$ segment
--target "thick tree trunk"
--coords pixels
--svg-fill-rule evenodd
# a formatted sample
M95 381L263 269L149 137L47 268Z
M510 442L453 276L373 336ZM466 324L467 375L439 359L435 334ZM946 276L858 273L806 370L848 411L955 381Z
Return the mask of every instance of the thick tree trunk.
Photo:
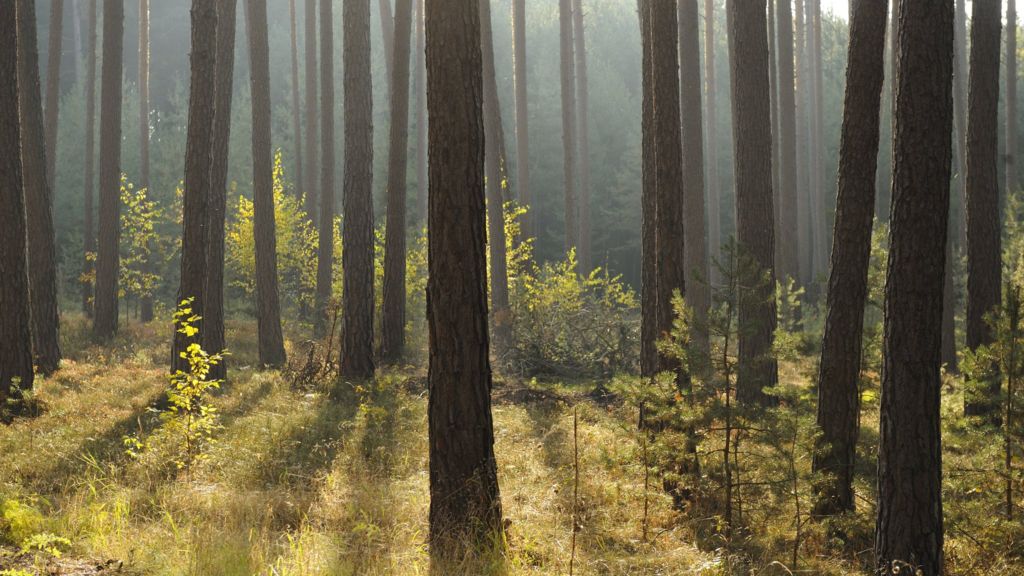
M765 12L765 0L732 0L733 32L730 36L733 103L733 122L736 180L737 241L743 261L749 259L752 277L743 281L751 285L742 288L739 296L739 367L736 398L743 403L765 403L771 400L762 390L777 383L777 363L771 352L776 324L773 210L771 183L771 143L769 102L764 96L768 90L768 54Z
M793 40L793 20L791 0L777 0L778 12L779 104L779 193L780 233L776 240L779 244L780 260L779 279L791 278L799 283L800 277L798 234L799 220L799 209L797 197L796 130L795 78Z
M304 159L304 173L305 179L303 185L305 197L304 207L311 222L317 222L317 213L319 193L317 181L320 175L319 170L318 132L319 116L318 106L319 100L317 74L317 37L316 0L306 0L305 5L305 107L306 117Z
M314 322L314 332L317 337L324 337L328 329L332 292L334 261L334 205L336 168L334 161L335 156L334 119L335 115L334 92L334 65L333 0L320 0L321 104L321 196L317 258L316 289L316 312Z
M19 113L19 27L16 15L19 9L14 1L0 2L0 25L7 33L0 35L0 76L6 80L0 83L0 205L4 206L5 224L0 227L0 303L0 339L4 344L0 349L0 399L5 402L15 394L12 388L31 390L34 380L32 350L31 323L27 254L27 239L21 147L22 143Z
M700 38L698 0L678 0L680 73L681 96L680 96L682 152L684 228L684 277L688 304L694 310L696 321L693 341L699 351L708 352L707 316L710 305L709 270L705 237L705 186L701 99L700 64Z
M152 197L150 190L150 125L149 121L150 91L150 18L149 0L139 0L139 67L138 72L139 94L139 122L140 180L138 184L140 189L146 189L148 197ZM153 320L153 298L150 293L142 297L140 304L142 322L149 322ZM147 262L147 267L151 267L152 262Z
M370 58L370 0L350 0L343 4L344 33L343 38L344 129L345 151L343 226L343 269L344 295L341 373L343 378L356 379L372 378L374 372L373 339L374 291L374 248L372 179L373 153L372 95Z
M998 114L1000 47L1000 5L995 2L974 2L972 14L967 143L967 252L968 270L967 289L966 346L973 350L992 341L993 336L986 317L1001 304L1002 253L998 172ZM965 413L969 415L998 414L1000 378L992 378L981 397L969 394L965 401Z
M641 306L642 310L641 327L641 374L646 377L653 376L657 369L657 352L656 343L658 331L657 316L657 292L656 233L657 207L655 179L654 96L651 27L651 2L647 0L637 0L642 44L642 79L643 85L642 112L642 271Z
M300 190L305 184L303 158L303 140L301 116L301 106L299 82L299 65L297 31L296 0L289 0L290 18L291 64L291 83L293 135L295 143L295 174L294 179L296 191L301 194Z
M227 183L233 88L237 0L217 0L217 37L215 105L212 142L212 156L208 212L210 217L207 232L207 274L204 298L204 324L203 345L208 352L218 353L226 348L224 320L224 278ZM217 379L226 378L227 361L222 361L211 369L211 377Z
M1017 17L1015 5L1015 0L1007 0L1006 19L1007 23L1006 40L1006 158L1005 171L1005 186L1007 198L1019 190L1016 164L1018 119L1017 114Z
M88 24L87 57L85 95L86 102L85 119L85 132L83 209L84 215L82 274L83 278L93 278L93 280L84 280L81 284L81 302L83 312L89 317L93 316L93 291L95 275L96 238L94 222L95 160L95 87L97 56L97 6L90 1L85 3L89 11Z
M483 102L485 137L485 168L488 226L488 244L490 260L490 297L494 348L499 356L507 350L512 336L507 267L506 240L504 226L501 145L503 138L502 121L496 79L490 4L491 0L480 0L479 8L481 21L480 26L483 87Z
M427 220L427 202L429 186L428 177L428 158L427 137L428 131L425 52L424 12L426 0L416 0L417 8L415 26L416 26L415 63L416 110L417 142L416 146L417 154L416 166L417 182L418 229L425 228Z
M579 249L579 268L581 273L589 274L593 267L591 227L589 140L589 101L588 78L583 0L573 0L573 30L575 61L577 109L577 127L579 195L579 229L578 233ZM696 56L699 61L699 49Z
M286 359L281 326L277 266L271 139L271 108L267 11L266 0L247 0L247 6L250 59L251 88L254 224L256 272L257 320L259 362L262 367L274 368L284 366Z
M559 0L560 48L561 105L562 123L564 208L565 242L564 247L566 252L578 248L578 235L579 229L577 192L575 176L576 156L576 108L572 6L572 0Z
M709 281L713 283L718 276L718 268L715 263L719 261L721 254L722 235L721 230L721 208L718 159L717 100L717 86L715 70L715 51L714 0L704 0L705 34L704 38L705 78L704 95L706 134L706 158L708 169L707 181L708 221L708 249L711 266Z
M940 364L943 277L945 265L945 245L947 233L951 163L953 38L953 3L924 0L901 0L899 5L896 91L894 176L890 239L891 245L886 287L880 427L876 540L876 560L879 574L912 573L935 576L943 573L943 526L941 493Z
M527 77L526 24L525 0L511 0L513 39L513 77L515 101L516 163L516 181L519 205L530 209L521 220L521 232L525 238L535 237L534 224L536 220L533 210L530 183L529 140L529 125Z
M95 314L93 335L96 340L107 340L116 333L118 326L118 281L119 267L121 146L123 37L124 31L124 0L108 0L103 3L103 54L101 80L100 145L98 245L94 306Z
M818 500L814 508L815 515L829 515L854 509L853 480L860 411L860 377L863 319L867 296L867 283L875 202L875 178L880 137L881 92L885 74L885 34L888 17L887 2L860 2L851 5L850 36L838 183L837 212L827 296L827 314L818 379L817 424L821 431L813 463L814 470L825 476L817 487Z
M55 171L56 165L60 96L60 75L63 52L62 48L63 32L64 0L52 0L50 7L50 13L48 41L47 77L45 116L46 165L47 169L48 187L51 191L55 190Z
M45 375L58 370L61 358L59 334L59 316L57 306L57 285L55 237L52 213L52 194L47 173L46 148L38 60L35 0L17 0L18 19L19 79L24 197L28 237L29 279L31 294L32 335L33 353L38 370Z
M426 13L427 57L430 128L430 230L446 232L429 236L428 320L430 336L429 399L428 406L430 456L430 553L433 573L445 573L445 564L478 554L500 539L502 515L496 469L490 399L492 381L487 327L484 164L485 138L479 3L456 0L429 0Z
M205 304L206 300L210 214L211 181L216 112L218 34L222 29L216 2L212 0L193 0L191 12L191 40L190 61L191 79L185 164L180 283L176 300L178 304L190 298L192 313L203 318L194 324L200 330L199 337L204 339L207 325ZM180 353L199 340L174 330L171 371L187 371L189 367L186 359L180 357Z
M412 8L410 0L397 0L396 5L394 57L391 82L391 110L388 167L386 228L383 297L381 355L383 362L392 363L399 361L404 353L406 314L406 222L409 78Z

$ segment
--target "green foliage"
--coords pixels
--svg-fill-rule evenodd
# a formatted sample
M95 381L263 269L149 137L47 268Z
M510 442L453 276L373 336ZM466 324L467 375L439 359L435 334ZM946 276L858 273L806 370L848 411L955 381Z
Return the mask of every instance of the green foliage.
M51 533L39 533L30 537L23 542L21 546L22 553L42 553L56 558L60 558L65 550L71 547L71 542L69 539L55 535Z
M161 276L155 272L154 254L165 254L169 252L166 246L169 242L157 235L154 224L164 218L164 212L155 201L149 198L147 189L136 190L126 175L122 175L120 197L122 205L121 216L121 244L119 288L123 297L139 299L152 296Z
M28 540L45 528L46 520L40 508L43 503L40 499L32 497L19 499L15 498L6 498L0 507L3 523L3 532L7 540L19 543Z

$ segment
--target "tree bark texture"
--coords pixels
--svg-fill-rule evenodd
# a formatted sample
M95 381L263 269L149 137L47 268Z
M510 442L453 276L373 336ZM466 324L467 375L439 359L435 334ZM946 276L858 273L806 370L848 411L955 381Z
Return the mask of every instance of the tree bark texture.
M305 184L303 158L303 140L301 114L301 106L299 82L299 65L297 31L296 0L289 0L290 21L291 58L292 86L291 84L293 135L295 142L295 163L296 169L294 179L297 189L301 189Z
M578 248L578 235L579 231L577 190L575 177L576 157L576 111L575 72L572 13L572 0L559 0L561 105L562 123L564 207L565 243L565 252Z
M48 188L55 191L55 182L60 96L60 74L63 52L62 48L63 32L64 0L51 0L48 40L47 79L45 114L45 132Z
M715 66L715 49L714 0L704 0L704 14L705 26L704 47L705 99L704 97L706 130L706 157L708 168L707 182L708 222L708 243L711 273L709 281L713 282L718 276L718 268L715 264L721 258L721 207L718 159L717 100L718 96Z
M641 28L643 92L642 99L642 224L641 353L640 363L642 376L653 376L657 369L657 352L656 343L658 331L657 316L657 291L656 234L657 206L655 181L654 94L651 27L651 3L647 0L638 0L639 23Z
M593 268L591 228L591 204L589 146L589 97L585 26L583 0L573 0L573 24L575 80L576 84L577 112L578 195L579 199L578 215L579 267L581 273L588 274ZM699 61L699 50L696 57Z
M95 163L95 99L96 89L95 85L97 58L97 6L91 1L85 3L89 11L88 22L87 59L85 93L85 122L83 211L84 215L82 274L84 278L95 277L96 238L94 220ZM81 296L82 310L89 318L93 316L94 281L85 280L81 284L82 292Z
M417 183L418 229L422 229L426 226L427 218L427 202L429 186L428 177L428 165L427 134L428 127L426 81L424 16L426 0L416 0L417 10L415 24L416 28L415 61L416 110L417 142L416 146L417 154L416 165Z
M780 233L776 240L779 244L780 266L778 273L780 279L790 278L799 282L800 278L798 233L799 221L799 206L797 198L795 78L793 40L793 18L791 0L777 0L778 14L779 102L779 193Z
M323 161L321 163L321 202L320 202L316 284L316 312L314 322L314 330L317 337L325 336L328 329L332 292L332 285L334 265L334 207L336 167L334 162L335 154L335 125L333 0L320 0L321 104L321 148Z
M516 157L516 182L519 205L529 209L521 221L522 234L526 238L535 237L534 224L536 218L532 212L533 204L530 186L528 89L527 70L526 23L525 0L511 0L513 39L513 76L515 103Z
M139 133L140 171L139 188L147 191L147 197L153 198L150 192L150 109L150 17L149 0L139 0L139 66L138 70L139 108ZM153 295L146 295L141 298L140 306L141 310L140 314L142 322L149 322L153 320ZM151 266L153 262L147 262L147 266Z
M317 181L320 175L318 168L319 156L318 146L319 100L317 74L317 41L316 0L305 0L305 107L306 118L304 155L304 187L305 199L304 206L310 221L316 223L319 194Z

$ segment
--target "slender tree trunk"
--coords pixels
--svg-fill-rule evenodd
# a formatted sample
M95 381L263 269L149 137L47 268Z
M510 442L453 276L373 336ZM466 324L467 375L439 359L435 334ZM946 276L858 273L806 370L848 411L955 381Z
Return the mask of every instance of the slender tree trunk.
M295 142L295 164L296 168L295 175L296 190L303 188L305 184L303 158L303 140L301 116L301 105L299 83L299 66L297 32L296 0L289 0L290 16L291 48L292 106L293 134Z
M427 152L428 132L425 49L424 13L426 0L417 0L415 59L415 81L417 102L416 107L417 143L416 147L417 153L416 167L418 195L417 199L418 213L418 229L425 227L427 220L427 202L429 185L428 178L428 157Z
M343 4L344 35L343 42L345 168L344 172L343 265L344 298L341 373L345 379L370 379L374 373L373 339L374 291L374 256L372 174L373 157L372 94L370 59L370 0L349 0Z
M511 0L513 39L513 77L515 101L516 161L516 182L518 193L518 201L521 206L528 208L528 212L523 217L521 223L523 237L530 238L535 236L534 223L536 219L533 213L532 199L530 185L529 138L529 125L527 75L526 23L525 0Z
M741 287L739 297L739 370L737 384L737 398L744 403L765 403L771 400L762 390L777 383L777 364L771 352L776 324L773 215L771 181L771 143L769 102L764 96L768 91L768 54L765 12L765 0L732 0L733 34L729 37L732 47L733 125L735 150L737 239L742 259L749 259L751 267L751 286Z
M487 326L484 165L485 139L479 3L460 0L429 0L426 13L427 61L430 126L430 229L446 231L429 237L428 319L430 339L429 397L428 406L430 458L430 546L432 573L443 574L447 563L478 555L493 542L501 541L502 517L493 445L494 441L490 404L491 374Z
M286 359L281 326L277 266L271 138L271 108L267 9L266 0L247 0L248 34L250 54L253 176L254 188L254 224L256 272L257 319L259 359L260 366L272 368L284 366Z
M0 202L5 212L5 223L0 229L0 300L0 341L5 342L0 348L0 398L5 402L17 393L13 389L31 390L34 378L33 365L27 250L26 212L22 166L22 140L19 113L19 27L17 13L20 8L14 1L0 2L0 25L7 33L0 35L0 76L6 80L0 83Z
M185 164L180 284L176 300L179 304L188 299L192 299L190 307L193 314L204 318L194 323L203 339L207 325L205 304L207 287L209 242L211 182L216 113L218 34L222 28L216 3L212 0L193 0L191 14L191 40L190 61L191 79ZM188 371L188 362L179 355L198 339L174 330L171 371Z
M73 46L73 61L75 68L75 83L80 82L84 78L82 53L88 48L83 41L82 26L82 10L83 0L72 0L71 11L73 15L72 22ZM85 3L91 6L92 2Z
M578 248L578 207L575 175L576 155L576 106L572 6L572 0L559 0L561 98L563 157L563 177L565 213L565 252Z
M317 59L316 0L305 0L305 49L306 119L304 155L304 177L305 209L311 222L317 222L317 212L319 195L317 181L320 174L318 169L319 153L317 144L319 117L318 104Z
M704 104L706 108L705 120L706 124L706 157L709 170L707 180L709 257L712 263L710 280L713 284L718 275L718 268L714 263L720 259L722 238L721 227L721 207L718 158L717 93L715 54L716 49L715 38L714 0L704 0L705 35L704 39L705 77L705 92Z
M385 66L386 80L389 84L389 93L393 74L394 56L395 20L391 6L391 0L378 0L379 15L381 24L382 38Z
M878 500L875 549L878 572L885 575L909 572L937 576L943 573L943 535L940 426L942 286L945 263L945 245L947 233L951 163L953 40L953 2L934 2L927 0L901 0L899 5L896 89L894 176L890 239L891 245L886 288L878 472Z
M640 362L642 375L646 377L653 376L657 370L658 356L656 345L658 331L657 308L658 296L657 292L656 233L657 209L655 167L655 143L654 94L651 25L651 2L647 0L638 0L639 23L641 28L643 92L642 101L642 224L641 355Z
M226 348L224 320L224 278L227 183L233 88L237 5L237 0L217 0L217 38L215 104L212 143L212 156L208 210L209 220L207 231L207 274L204 298L204 324L203 345L208 352L218 353ZM225 379L227 364L226 360L211 368L211 376L216 379Z
M1006 152L1005 178L1006 198L1019 190L1018 177L1016 168L1018 119L1017 112L1017 17L1015 5L1015 0L1007 0L1006 19L1007 23L1006 40Z
M140 175L139 188L147 190L147 196L152 197L150 189L150 117L150 17L149 0L139 0L139 67L138 72L139 94L139 117ZM153 320L153 299L152 294L146 294L141 299L140 305L142 322L149 322ZM152 272L152 263L147 261L145 266Z
M333 0L320 0L321 106L321 198L317 258L316 289L316 312L314 322L314 334L321 339L327 332L331 305L334 263L334 198L335 194L334 133L335 126L334 77Z
M816 487L818 499L814 508L814 515L830 515L854 509L853 478L860 417L860 378L863 320L868 288L867 283L875 202L875 180L880 134L881 93L885 75L885 34L888 17L887 2L860 1L851 4L850 37L838 182L837 211L827 298L827 314L818 379L817 423L822 433L817 439L813 468L825 477Z
M122 87L123 40L124 28L124 0L108 0L103 3L103 55L101 77L100 145L98 245L94 306L95 314L93 335L96 340L107 340L116 333L118 326L118 280L119 268L120 206Z
M967 291L966 344L970 351L991 343L993 335L986 317L1001 304L1002 251L998 173L998 116L1000 45L1000 5L995 2L974 2L972 15L967 144L967 210L967 254L968 268ZM965 400L965 414L970 415L998 415L1000 378L993 377L980 397L969 394Z
M58 315L55 237L52 213L52 192L47 172L46 147L38 60L35 0L16 0L18 13L19 80L24 196L27 223L29 268L28 275L31 293L32 339L33 353L38 370L45 375L58 370L61 358Z
M384 272L381 357L384 362L393 363L399 361L404 353L406 314L406 204L408 132L409 78L412 8L410 0L397 0L396 5L394 57L391 82L391 111L388 165L386 233Z
M769 57L769 98L772 154L771 159L771 170L774 213L773 217L775 235L778 239L782 232L781 226L780 165L779 103L778 99L779 91L779 83L777 35L775 0L767 0L767 25ZM776 270L781 270L782 264L781 242L777 240L775 244L774 262Z
M813 237L810 224L813 213L810 203L809 184L810 161L809 154L809 111L810 77L805 20L805 0L794 0L795 30L796 100L795 104L796 154L796 171L797 216L799 220L797 227L798 263L802 281L805 286L810 285L814 278L813 261Z
M62 48L63 32L64 0L52 0L50 7L48 50L47 79L45 115L46 166L47 170L48 186L51 191L55 190L55 171L56 165L60 94L60 74L63 52Z
M589 140L589 101L588 78L583 0L573 0L573 29L576 83L577 113L577 128L579 193L578 214L579 267L582 274L589 274L593 267L591 228Z
M92 278L81 283L82 310L89 317L93 317L93 288L95 281L96 236L94 223L95 157L95 107L97 51L97 6L90 0L84 4L89 9L88 26L86 81L85 127L84 188L83 194L84 228L82 270L82 278Z
M795 82L793 39L793 18L791 0L777 0L778 14L779 102L779 178L780 188L779 193L780 233L777 239L781 254L779 275L781 279L790 278L799 283L800 277L798 234L799 220L799 212L796 157L796 121Z
M694 310L696 321L693 339L698 350L708 353L707 315L710 305L709 270L705 237L705 188L700 75L700 38L698 0L678 0L679 25L680 84L681 88L680 105L681 110L684 229L684 277L688 304Z
M503 132L495 69L490 0L479 0L480 27L483 87L483 102L485 137L485 168L488 226L488 244L490 260L490 294L493 343L498 357L505 352L510 343L512 330L509 303L506 244L504 224L501 147Z
M825 230L826 213L823 187L824 158L823 115L823 75L821 54L822 50L822 29L820 0L807 0L807 16L810 75L811 99L809 108L811 112L810 123L811 128L810 147L810 187L809 185L814 276L811 286L813 298L821 291L817 281L823 276L828 274L828 241Z
M954 123L957 142L962 155L962 165L958 180L957 190L959 195L958 208L959 212L956 216L955 227L957 231L956 242L961 252L966 251L966 209L967 201L966 168L967 118L968 94L968 69L967 62L968 54L966 0L956 0L954 63ZM895 56L892 62L893 71L895 69Z

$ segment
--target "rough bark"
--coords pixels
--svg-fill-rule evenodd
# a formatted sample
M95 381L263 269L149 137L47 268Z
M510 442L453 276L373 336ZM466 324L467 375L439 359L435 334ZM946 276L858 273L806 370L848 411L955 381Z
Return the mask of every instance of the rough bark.
M150 87L150 17L149 0L139 0L139 66L138 70L139 108L139 137L140 165L139 188L146 190L149 197L150 179L150 126L149 121ZM142 322L149 322L153 320L153 300L152 295L146 295L140 300L141 316Z
M190 61L191 77L185 163L181 253L181 272L176 304L188 299L193 299L190 307L195 315L203 317L194 325L200 329L199 337L204 338L207 324L205 307L207 283L211 182L216 114L217 35L221 28L218 16L217 2L213 0L193 0L191 11L191 38ZM171 371L188 371L188 362L179 355L199 339L174 330Z
M52 0L50 7L50 14L48 38L48 47L45 116L46 165L47 169L48 186L51 191L55 189L55 169L56 165L60 95L60 75L63 52L62 48L63 32L64 0Z
M708 244L711 267L711 281L718 277L718 268L714 263L719 261L721 253L721 204L719 188L717 109L717 84L715 70L715 51L714 0L704 0L704 13L705 27L704 46L705 70L704 104L706 108L705 120L706 124L706 158L708 167L707 188L708 210Z
M579 229L578 233L579 249L579 268L581 273L589 274L593 267L591 228L589 137L589 101L588 78L583 0L573 0L573 35L574 41L576 93L578 162ZM699 50L696 54L699 61Z
M428 417L430 456L430 549L433 574L444 574L446 563L474 556L500 538L502 515L496 469L490 399L492 381L487 326L484 169L485 137L479 3L459 0L429 0L426 11L427 59L430 126L429 142L431 163L429 209L429 247L428 314L430 349Z
M575 175L576 157L576 107L572 7L572 0L559 0L560 48L560 83L563 156L564 232L564 246L566 253L578 247L578 205Z
M271 108L267 11L266 0L248 0L248 34L250 58L251 89L254 224L256 273L257 323L259 360L260 366L272 368L284 366L286 360L281 324L277 266L271 139Z
M332 292L334 261L334 207L336 167L334 162L335 154L334 54L333 15L333 0L320 0L321 106L321 198L318 227L319 231L318 239L316 285L316 312L314 322L314 332L317 337L324 337L328 329Z
M94 220L95 163L95 109L97 50L97 6L91 1L85 3L89 11L88 22L87 57L85 95L85 124L83 212L83 239L82 278L95 278L96 238ZM89 317L93 317L93 291L94 281L84 280L81 284L81 303L83 312Z
M301 114L301 106L299 82L299 65L297 31L296 0L289 0L290 21L291 59L291 83L293 135L295 143L295 164L296 168L294 180L297 189L301 189L305 185L303 158L303 140Z
M0 76L6 80L0 83L0 205L4 206L5 224L0 227L0 339L4 344L0 349L0 400L6 401L11 398L15 381L19 389L28 390L32 388L34 376L33 371L31 324L27 254L27 237L21 150L22 142L19 113L19 74L17 9L15 1L0 2L0 26L9 32L0 36Z
M319 165L320 160L318 147L319 101L317 73L317 39L316 0L305 0L305 109L306 117L304 153L305 157L303 191L305 195L304 207L311 222L317 222L317 213L319 193L318 189Z
M768 90L768 56L765 14L765 0L732 0L733 32L730 36L732 76L736 188L737 240L742 259L749 259L751 276L745 279L739 295L739 367L736 398L742 403L765 403L771 400L762 390L777 383L777 363L772 354L772 346L776 324L773 211L773 194L771 188L771 143L769 102L764 96Z
M967 291L966 346L972 350L992 342L992 332L986 318L1001 302L1002 251L998 173L998 117L1001 9L997 2L974 2L972 12L968 110L966 186L967 190ZM999 378L992 378L979 398L969 394L965 401L965 414L980 415L998 410Z
M417 142L416 146L417 154L416 165L417 183L418 229L422 229L426 226L427 218L427 202L429 185L428 178L428 163L427 132L428 128L425 55L424 7L426 0L417 0L416 25L415 64L416 110Z
M953 3L927 0L901 0L899 4L894 153L894 176L890 234L891 244L887 273L880 422L877 517L875 554L879 574L912 573L937 576L943 572L943 529L941 487L941 440L940 427L942 286L945 262L944 246L947 236L951 163L953 36Z
M850 36L838 181L837 211L827 295L827 313L818 378L817 424L822 433L817 439L813 469L826 476L816 488L818 497L814 510L815 515L829 515L855 509L852 487L860 413L860 376L863 320L868 290L867 284L875 203L875 178L880 137L881 92L885 74L885 34L888 17L887 2L860 1L851 4Z
M779 193L780 233L776 240L779 245L780 259L779 279L790 278L798 282L800 278L798 232L799 220L799 208L797 198L795 78L793 40L793 20L791 0L777 0L778 14L779 102Z
M101 78L100 145L98 244L94 308L95 312L93 335L96 340L107 340L116 333L118 326L118 272L119 268L121 145L123 40L124 28L124 0L108 0L103 3L103 54Z
M406 314L406 205L410 49L412 14L411 0L397 0L395 8L395 37L391 84L391 109L388 168L386 229L383 296L381 353L382 361L390 363L399 361L404 353Z
M638 0L639 23L641 28L643 93L642 101L642 271L641 306L642 310L641 327L641 374L646 377L653 376L657 369L657 294L656 233L657 206L655 181L655 165L653 73L651 30L651 2L644 0Z
M24 193L28 240L28 275L31 293L32 340L34 357L38 370L45 375L58 370L61 358L57 301L57 283L55 237L52 212L52 193L47 168L45 134L39 73L35 0L16 0L18 15L19 82Z
M515 101L516 170L516 182L519 205L530 209L521 219L522 235L527 238L535 237L533 226L535 219L532 213L532 199L530 185L528 93L527 66L525 0L511 0L513 39L513 77Z
M372 378L374 371L373 341L374 287L373 201L372 192L373 140L370 52L370 0L352 0L343 4L344 33L343 38L344 135L345 147L343 237L343 277L344 289L341 374L343 378L354 379Z
M681 89L680 101L682 150L684 230L684 277L688 304L694 310L696 321L693 341L698 350L708 351L707 315L710 304L709 273L705 235L705 186L700 77L700 40L698 0L678 0L679 26L680 83Z

